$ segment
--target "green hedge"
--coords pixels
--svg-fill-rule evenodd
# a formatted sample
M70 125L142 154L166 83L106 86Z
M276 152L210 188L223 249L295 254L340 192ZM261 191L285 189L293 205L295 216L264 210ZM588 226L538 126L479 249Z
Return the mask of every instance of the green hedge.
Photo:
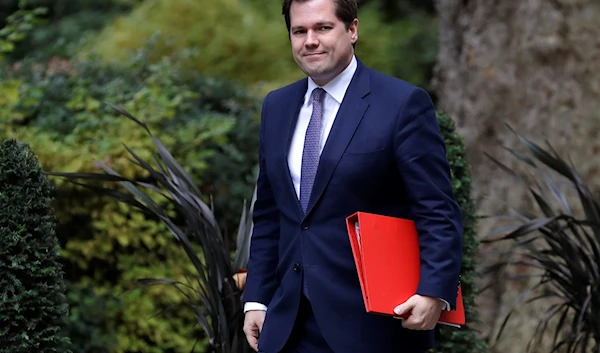
M59 259L59 246L55 231L55 223L51 205L51 187L40 167L38 160L30 148L26 145L12 139L0 141L0 260L0 331L0 353L28 353L33 352L48 353L52 352L61 353L69 352L69 341L61 331L68 311L62 269Z
M101 160L131 178L144 180L127 158L121 143L125 142L145 159L152 150L152 141L131 122L118 116L101 102L106 101L123 107L148 123L174 155L201 184L203 194L228 195L214 200L224 231L233 237L243 199L252 197L257 139L259 101L243 89L224 80L216 80L191 73L181 74L173 69L173 64L166 59L147 66L143 53L138 53L138 59L119 67L106 66L96 61L76 62L72 61L56 62L49 66L23 62L17 69L3 70L0 79L0 113L4 118L0 123L2 133L28 142L37 153L44 170L76 172L92 171L94 158ZM98 323L99 327L113 327L116 340L115 352L170 352L189 351L197 338L203 336L191 312L177 307L184 301L177 291L162 287L122 294L134 280L146 277L164 277L185 281L184 275L192 269L181 249L162 225L136 210L58 180L53 180L56 184L57 233L62 243L66 277L81 294L91 287L94 293L73 297L93 302L95 297L118 297L120 304L107 306L104 322ZM77 342L85 342L83 335L111 334L110 330L93 329L88 324L70 329L78 335ZM92 309L83 302L74 306L88 312ZM151 317L161 310L171 310L159 316ZM78 326L78 321L72 316L70 322Z
M463 299L466 312L466 325L460 329L445 326L440 328L437 346L430 352L449 353L486 353L488 348L484 340L478 338L478 328L481 323L479 319L475 301L478 291L475 281L479 273L475 257L478 251L479 241L477 235L477 213L471 197L472 183L470 164L466 157L465 147L462 138L457 134L453 119L443 111L438 111L437 116L440 127L447 149L446 153L450 164L453 182L453 192L462 212L464 233L463 244L463 259L461 273L461 285L463 293Z

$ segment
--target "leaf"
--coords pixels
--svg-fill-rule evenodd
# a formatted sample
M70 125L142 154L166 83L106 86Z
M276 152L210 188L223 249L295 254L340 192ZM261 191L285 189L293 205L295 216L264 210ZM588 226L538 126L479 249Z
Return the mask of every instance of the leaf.
M557 201L560 205L563 213L568 215L572 215L572 209L569 203L565 194L561 191L556 183L548 174L543 171L540 171L545 182L548 187Z
M536 165L533 159L532 159L528 156L515 151L515 150L506 147L502 147L518 159L524 162L532 167L536 167Z
M524 185L528 185L527 181L524 179L505 164L501 162L487 153L488 152L483 152L485 156L486 156L494 163L501 168L502 172L503 171Z
M522 224L516 229L504 237L504 239L512 239L517 238L529 233L540 230L540 228L544 227L549 224L555 221L558 217L549 217L551 218L534 219L530 221L526 222Z
M245 203L240 217L237 237L236 256L234 264L234 269L239 270L247 267L249 256L249 250L253 227L252 216L255 200L256 202L257 188L255 184L253 195L251 202L250 208L247 213Z
M148 134L152 135L146 124L140 121L123 109L119 107L108 102L103 102L113 109L123 115L135 122L140 126L143 127Z
M175 288L189 300L192 300L189 295L180 288L179 287L180 285L186 287L193 289L193 288L179 281L163 278L142 278L135 281L141 285L141 287L145 287L152 286L160 284L167 284Z
M559 304L555 304L550 307L546 312L544 318L540 321L536 327L533 337L537 337L541 339L543 337L546 330L549 322L560 310L565 308L566 304L563 303ZM527 348L528 352L531 348L531 344L533 343L533 339L528 342Z
M45 174L49 176L63 177L69 179L81 179L97 181L108 182L113 182L130 181L130 180L121 176L117 175L111 175L99 173L74 173L56 172L46 171Z
M0 40L0 52L7 53L14 51L15 46L13 42L2 40Z
M95 99L91 98L88 97L86 100L86 109L89 111L94 111L100 108L101 106L101 102Z
M571 179L570 169L568 165L561 160L553 156L540 147L536 144L529 140L523 137L519 134L508 124L506 125L517 137L521 142L529 151L535 158L552 169L555 170L566 177Z
M498 341L502 334L510 318L525 300L528 295L529 295L531 291L527 291L521 295L514 306L511 308L505 317L501 324L498 332L496 336L496 341Z

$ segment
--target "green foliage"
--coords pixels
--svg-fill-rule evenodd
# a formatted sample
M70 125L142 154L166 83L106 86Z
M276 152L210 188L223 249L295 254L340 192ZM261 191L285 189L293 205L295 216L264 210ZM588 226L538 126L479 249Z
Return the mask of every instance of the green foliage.
M107 24L112 17L105 14L100 14L94 11L84 11L72 15L58 21L51 22L32 31L15 49L13 53L9 56L12 61L18 61L24 59L35 59L39 61L46 61L53 57L71 57L75 55L86 38L102 28Z
M60 353L69 352L69 340L62 336L61 327L67 314L68 308L66 303L62 269L59 260L59 246L55 233L55 225L51 207L51 189L32 150L26 145L12 139L0 141L0 256L1 260L0 265L0 352L6 353L53 352Z
M485 342L477 337L477 328L480 324L475 301L478 291L475 281L479 274L475 257L478 252L479 242L477 236L477 213L471 197L472 183L470 164L466 157L465 147L461 137L456 133L454 122L450 116L438 110L437 116L441 131L445 142L453 180L453 192L463 214L463 259L461 271L461 284L466 317L466 325L459 329L444 326L440 328L440 335L437 345L431 352L482 353L487 352L487 346Z
M267 20L258 9L236 0L225 0L217 2L206 0L189 1L183 0L146 0L128 16L118 19L89 44L90 50L107 60L121 61L131 55L130 51L140 49L155 33L160 32L149 56L150 62L156 62L165 55L175 52L187 51L189 55L187 59L181 63L183 69L194 69L199 72L216 76L223 76L245 83L250 83L280 79L300 78L301 74L293 62L285 28L282 21Z
M24 62L10 70L3 70L0 79L0 113L4 118L0 123L2 133L27 141L36 151L45 170L87 172L94 171L91 160L98 159L132 179L143 180L149 176L131 164L122 146L123 141L145 158L150 157L152 143L141 129L135 129L133 122L118 117L101 102L106 101L122 106L146 121L153 130L160 131L162 141L190 173L205 195L215 194L214 204L226 236L234 239L241 203L252 194L252 183L256 158L253 146L257 145L258 111L260 102L239 87L222 80L216 80L191 73L182 74L173 69L173 64L166 58L152 65L146 65L146 58L141 51L135 60L118 67L105 66L93 60L83 62L63 61L48 65ZM120 295L121 307L107 307L105 324L115 328L117 347L114 352L147 352L190 351L195 339L202 336L201 328L196 326L193 312L177 309L186 298L173 288L155 287L143 292L137 290L124 293L138 278L161 277L184 281L185 273L193 273L193 268L164 225L140 211L56 179L57 234L63 243L68 279L80 288L94 288L94 295L113 297ZM172 310L166 315L152 317L161 310ZM214 171L207 172L207 165L214 167Z
M375 2L383 13L386 14L386 18L391 19L398 18L409 15L416 12L426 13L431 15L435 14L435 0L358 0L359 7L365 4Z
M109 295L97 295L92 288L80 287L71 284L67 286L67 297L70 310L69 321L65 327L65 335L71 339L73 351L77 352L100 353L107 353L115 351L116 347L116 328L112 326L107 314L120 309L120 301L116 298Z
M549 327L553 328L552 351L600 353L600 254L600 197L592 192L576 169L553 150L550 145L545 149L514 132L527 151L523 154L513 150L508 150L528 167L532 173L521 175L494 158L489 156L509 176L528 190L536 210L515 208L504 219L511 220L488 235L486 242L511 242L510 246L506 252L506 260L499 261L494 267L516 266L528 274L516 279L535 278L535 284L527 290L506 317L498 335L502 335L506 324L514 312L526 304L542 300L547 304L547 309L540 317L535 331L527 347L527 351L535 351Z
M391 60L388 64L390 67L390 73L395 76L429 90L433 74L433 69L437 60L438 48L438 26L437 19L427 14L416 12L395 20L393 28L394 33L403 33L399 36L396 36L393 44L394 52L390 53Z
M49 173L79 183L80 179L110 183L118 181L126 191L117 191L112 187L98 187L92 183L83 184L93 190L152 215L161 221L170 231L184 251L195 270L184 282L168 278L144 278L137 280L142 286L164 284L174 287L185 296L186 300L183 304L194 314L209 340L209 351L217 353L242 353L251 351L242 330L244 318L241 297L241 289L236 286L233 275L247 266L252 224L250 215L252 208L248 211L244 205L238 229L237 255L232 257L214 214L210 207L201 200L203 196L192 178L174 158L161 141L151 133L146 124L138 120L120 108L113 107L118 111L143 127L153 140L158 153L152 157L156 163L149 163L125 145L126 149L132 157L132 163L150 175L142 182L124 178L116 171L101 162L96 162L106 173ZM160 205L165 198L174 209L175 215Z
M41 17L46 13L47 9L43 7L39 7L32 10L25 8L26 0L19 0L19 9L11 15L7 17L5 26L0 31L0 53L11 53L15 48L15 43L22 41L29 32L43 23Z
M287 84L304 76L297 67L292 57L288 33L282 16L279 2L226 0L217 2L206 0L146 0L129 15L117 20L89 42L85 53L93 52L108 61L119 62L127 58L132 50L137 50L157 34L149 56L150 62L155 62L165 55L182 52L188 56L180 65L183 70L193 69L205 74L220 76L246 84L258 84L262 92ZM435 56L436 27L431 18L417 15L406 20L384 23L376 4L362 6L359 16L360 22L359 28L360 38L356 48L358 57L367 65L390 74L399 74L403 78L414 83L424 85L429 73L424 71L421 62L430 63Z
M47 13L43 16L45 20L45 25L36 27L16 46L14 51L8 57L13 61L19 61L25 59L35 59L39 61L46 61L53 57L72 57L93 33L100 30L118 15L127 11L142 0L28 0L29 7L39 7L47 9Z

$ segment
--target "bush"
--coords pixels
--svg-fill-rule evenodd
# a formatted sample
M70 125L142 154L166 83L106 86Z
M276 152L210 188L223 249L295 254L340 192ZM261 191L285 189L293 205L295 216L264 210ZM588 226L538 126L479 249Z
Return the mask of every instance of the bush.
M244 317L241 297L242 287L239 276L247 266L252 226L251 215L255 198L250 202L250 210L245 202L239 223L235 256L232 255L211 207L202 201L202 195L196 184L182 166L176 161L157 136L150 131L145 123L138 120L130 114L118 107L113 108L145 129L156 146L157 153L153 154L154 163L140 158L136 152L125 146L129 153L133 164L148 173L149 177L144 182L123 178L119 173L100 161L95 162L105 172L101 173L49 173L55 176L63 177L72 182L83 185L94 191L152 215L158 219L169 229L177 243L184 251L195 270L187 279L185 283L169 278L139 278L138 283L144 287L163 285L173 286L188 299L183 304L190 312L194 313L208 340L207 352L216 353L243 353L252 351L243 332ZM116 190L112 184L119 182L122 190ZM108 186L98 187L95 182L105 182ZM166 198L169 208L161 207Z
M59 247L54 228L54 218L50 204L51 200L51 188L42 171L35 155L28 146L12 139L0 141L0 256L1 260L0 265L0 352L12 353L47 352L65 353L69 351L69 340L62 336L61 329L68 311L66 301L62 270L59 260Z
M92 33L101 29L119 14L130 10L132 6L142 0L30 0L26 2L19 0L4 0L0 6L0 19L2 19L2 10L13 12L19 8L19 3L24 3L27 9L47 9L42 17L46 20L45 25L32 28L30 32L8 57L12 62L28 58L34 58L43 62L54 56L63 57L71 57Z
M116 336L117 330L107 315L121 309L121 301L110 295L97 295L93 288L74 285L67 282L67 298L70 309L70 313L67 324L65 327L65 334L71 339L73 352L82 353L107 353L114 352L117 347L117 343Z
M119 117L101 102L107 101L124 107L148 123L153 130L160 131L161 140L186 167L205 195L215 194L214 202L224 233L231 238L235 236L240 206L252 193L257 138L259 102L244 90L224 80L216 80L192 73L180 74L168 59L146 66L144 53L139 53L137 59L119 67L106 66L92 60L84 62L58 61L45 65L24 62L0 73L0 112L5 118L0 123L3 133L27 141L35 149L45 170L77 172L94 171L91 161L96 158L118 170L126 177L141 181L148 176L137 170L127 158L122 142L135 149L145 158L149 157L152 143L141 129L133 129L134 123ZM156 220L129 206L116 204L109 199L55 179L56 189L57 233L63 244L67 278L79 288L93 288L93 295L113 297L122 294L136 279L146 277L162 277L185 281L184 274L194 272L181 249L173 242L167 229ZM203 337L192 312L172 310L182 304L184 297L175 290L164 287L155 287L142 294L139 290L120 295L121 307L108 307L106 314L107 324L115 329L117 345L115 352L160 352L189 351L197 337ZM152 317L161 310L168 310L168 315ZM214 169L208 173L208 164Z
M150 63L172 53L186 52L188 56L181 64L181 69L190 69L213 76L220 76L245 84L260 84L263 88L262 93L304 77L292 58L288 34L281 12L280 3L261 0L246 1L226 0L216 2L207 0L146 0L131 13L117 20L101 32L95 39L91 39L83 53L95 53L108 61L120 62L127 59L133 51L143 46L158 32L149 55ZM357 47L357 56L366 64L385 73L402 75L411 82L424 85L423 77L427 75L420 66L421 54L413 54L415 49L407 46L417 43L435 43L436 37L434 22L422 16L398 22L383 23L377 4L369 4L361 7L359 28L360 38ZM429 36L421 37L422 31L415 29L423 23ZM427 52L428 58L435 57L435 44L432 52Z
M477 337L477 328L480 323L475 302L478 291L475 281L479 274L475 257L478 251L479 242L477 236L476 220L477 216L474 204L471 198L472 183L470 166L462 139L455 131L455 124L451 117L443 112L438 111L437 116L440 127L447 149L446 153L450 164L453 182L453 192L463 214L463 259L461 271L461 282L466 318L466 324L463 328L459 329L444 326L440 328L437 346L430 352L482 353L487 352L487 346L485 342Z

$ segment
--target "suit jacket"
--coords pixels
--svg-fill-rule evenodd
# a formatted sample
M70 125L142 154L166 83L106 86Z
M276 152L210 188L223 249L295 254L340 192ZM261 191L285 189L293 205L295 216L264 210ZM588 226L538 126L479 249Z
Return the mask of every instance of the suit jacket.
M298 309L302 290L302 280L306 281L312 306L321 331L331 348L337 352L377 353L424 350L433 346L435 332L407 330L394 318L366 313L344 219L355 211L361 211L413 219L418 229L421 252L421 279L417 293L444 299L454 307L462 257L462 215L452 193L450 170L443 141L430 97L424 90L371 69L358 61L358 66L342 102L322 154L307 211L303 212L295 192L287 163L289 146L307 86L307 78L269 93L264 100L260 127L259 172L253 218L254 222L247 281L243 298L245 302L259 302L269 306L259 342L261 351L277 353L284 345L291 332Z

